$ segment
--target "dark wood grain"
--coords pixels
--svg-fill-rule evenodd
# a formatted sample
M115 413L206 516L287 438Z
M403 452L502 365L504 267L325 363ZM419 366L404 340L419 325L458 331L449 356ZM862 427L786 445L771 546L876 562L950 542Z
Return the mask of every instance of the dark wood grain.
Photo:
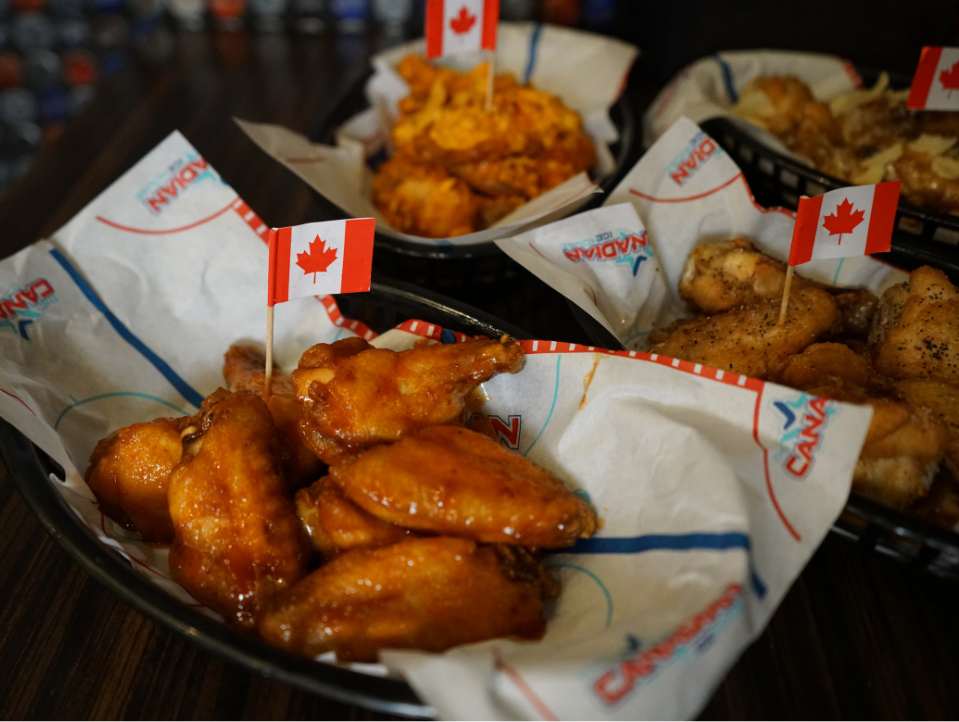
M241 196L273 226L314 220L324 204L289 172L264 157L231 122L231 116L274 122L305 132L313 130L364 68L376 41L365 38L303 39L225 35L181 37L174 57L162 68L134 68L108 81L92 105L38 161L30 173L0 198L0 216L4 221L0 255L6 255L55 230L171 131L179 128ZM133 610L85 574L46 534L6 477L0 483L0 635L0 715L4 718L253 718L370 719L377 716L259 677L204 651ZM819 549L764 632L746 652L716 692L703 715L709 718L936 718L953 716L959 708L959 641L958 588L870 554L832 536ZM506 284L454 287L453 294L518 323L539 337L584 340L565 302L522 270Z

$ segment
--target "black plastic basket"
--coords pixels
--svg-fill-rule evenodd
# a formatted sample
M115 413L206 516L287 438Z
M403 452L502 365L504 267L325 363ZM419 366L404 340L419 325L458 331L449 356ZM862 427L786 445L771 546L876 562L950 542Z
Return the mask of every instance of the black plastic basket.
M824 174L803 162L774 150L739 124L727 118L719 117L704 121L701 125L735 160L742 170L757 200L763 205L796 208L801 195L813 196L839 187L848 186L849 182ZM959 216L930 212L900 201L897 212L893 244L894 255L910 259L917 263L925 263L938 258L954 274L959 274ZM880 75L879 71L865 68L856 68L865 85L872 85ZM900 76L890 75L891 84L896 87L908 87L909 80Z
M455 289L464 285L490 285L514 278L522 273L522 268L499 250L493 242L465 245L436 246L407 241L378 233L375 242L374 266L376 271L420 285L444 290ZM637 102L632 82L626 82L623 93L610 111L611 118L619 133L619 139L611 148L615 161L615 170L597 183L604 192L582 206L584 210L599 204L631 168L639 154ZM311 135L312 141L328 144L335 143L335 131L353 116L369 107L364 90L373 70L369 69L354 81ZM318 196L318 217L342 217L345 212L326 199Z
M49 480L51 473L63 479L63 470L7 422L0 420L0 455L18 489L52 537L95 578L137 609L218 655L268 677L275 678L317 694L392 715L422 718L433 716L433 710L422 702L403 680L360 673L347 668L301 658L269 646L253 636L244 635L174 599L133 569L129 562L112 549L100 543L78 519ZM402 283L375 283L370 293L338 296L338 305L345 316L361 321L377 331L384 331L411 317L471 335L527 337L524 331L476 309Z

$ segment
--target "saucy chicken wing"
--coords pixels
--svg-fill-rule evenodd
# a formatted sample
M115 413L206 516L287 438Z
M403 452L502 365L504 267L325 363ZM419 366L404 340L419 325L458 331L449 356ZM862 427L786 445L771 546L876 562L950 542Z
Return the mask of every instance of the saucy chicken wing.
M927 493L945 452L947 439L946 431L933 414L920 407L892 398L888 390L881 387L868 360L842 343L821 343L812 345L787 361L779 377L783 383L817 395L852 403L869 405L874 412L853 477L853 488L858 492L896 508L904 508Z
M405 436L395 443L371 448L355 458L346 458L331 465L330 475L350 499L374 516L398 525L418 530L467 537L480 541L552 548L572 545L577 539L590 536L597 530L597 519L590 506L550 473L484 435L463 427L436 425Z
M280 473L279 438L266 405L257 395L247 392L232 393L221 390L206 399L190 426L184 429L184 458L170 477L169 504L175 536L169 559L173 578L203 603L241 627L251 627L264 600L303 576L308 552L292 501L287 495L287 485Z
M168 506L167 493L171 473L180 460L182 451L180 432L181 420L162 418L150 422L134 424L119 430L98 442L92 454L85 481L96 496L102 510L117 522L135 528L146 541L167 543L173 539L173 529Z
M297 396L303 404L304 414L299 430L310 447L328 463L345 451L399 438L403 434L425 426L452 422L462 414L468 396L476 386L500 372L516 372L522 367L524 356L519 344L510 339L475 338L462 343L423 345L399 352L362 346L352 339L329 344L318 344L305 351L293 376Z
M284 468L291 484L296 487L316 479L323 467L322 462L302 438L298 429L301 416L300 404L295 396L291 377L274 369L271 384L271 394L267 397L264 393L265 371L265 354L259 347L243 344L233 344L224 355L223 375L228 389L232 391L250 391L264 398L277 429L283 441L279 451Z
M702 363L724 370L762 378L777 370L788 358L835 328L840 320L838 307L831 295L815 287L799 287L791 293L786 320L782 326L777 325L780 303L778 299L764 300L715 315L696 318L678 323L662 341L653 345L651 351L659 354Z
M877 369L883 374L896 379L933 379L952 384L959 384L959 291L940 270L925 266L913 271L907 284L891 288L882 296L881 307L870 341L872 345Z
M409 530L381 520L368 513L347 498L335 483L325 477L296 493L295 501L297 514L314 548L325 557L330 558L339 553L353 549L381 547L397 542L410 534Z
M333 650L340 661L374 661L382 648L413 648L437 652L459 645L497 637L514 636L526 639L540 639L545 629L543 601L551 584L539 563L461 539L438 537L406 540L380 549L349 551L332 560L275 599L259 619L258 631L270 644L309 656Z

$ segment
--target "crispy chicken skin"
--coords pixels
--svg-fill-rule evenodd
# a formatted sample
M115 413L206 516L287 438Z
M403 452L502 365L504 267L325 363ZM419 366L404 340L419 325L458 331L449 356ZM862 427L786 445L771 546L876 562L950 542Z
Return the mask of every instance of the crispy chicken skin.
M264 399L283 442L280 446L280 455L288 480L296 487L313 480L321 473L324 464L303 440L298 429L301 416L300 404L294 395L292 378L274 369L270 395ZM250 391L264 398L265 365L265 355L259 347L240 343L231 345L224 356L223 374L228 390L233 391Z
M551 94L517 83L511 75L501 74L494 78L493 109L485 108L488 66L483 62L467 73L435 66L416 55L408 55L396 67L410 88L410 94L399 102L399 114L391 131L393 157L377 169L373 182L373 201L387 221L400 231L434 237L449 237L472 232L493 224L524 203L595 164L596 152L579 115Z
M297 396L303 404L304 414L300 429L304 439L320 457L329 463L344 451L360 449L371 444L396 440L403 434L425 426L452 422L462 414L467 396L476 386L500 372L516 372L523 366L524 355L518 343L510 339L475 338L462 343L422 345L402 352L365 347L353 339L313 346L304 353L293 378Z
M959 386L944 383L932 380L914 379L894 382L895 393L913 408L927 409L945 428L948 434L946 462L955 479L959 479Z
M838 307L830 294L815 287L799 287L792 292L784 325L777 325L780 303L778 299L766 300L710 316L704 316L680 322L671 330L666 338L652 346L651 351L659 354L702 363L724 370L764 378L782 366L789 356L799 352L835 328L840 320Z
M406 435L396 443L367 450L357 458L346 458L333 464L330 470L331 477L351 500L376 517L411 529L472 538L478 541L551 548L569 546L579 538L591 536L597 529L597 518L588 504L568 490L560 480L515 452L509 451L485 435L457 426L435 426Z
M169 505L175 536L169 559L172 577L200 601L224 616L227 620L242 627L252 627L258 610L271 595L300 578L306 572L307 547L282 475L278 452L279 438L265 403L253 393L218 391L206 399L184 434L184 458L170 477Z
M877 370L894 379L933 379L952 384L959 384L959 291L940 270L925 266L912 271L906 288L894 287L883 294L882 305L871 339Z
M454 646L507 635L538 640L545 630L543 601L548 585L542 567L534 561L501 555L495 548L479 546L470 540L438 537L406 540L380 549L346 551L276 598L259 619L258 631L270 644L309 656L333 650L340 661L374 661L382 648L412 648L439 652Z
M869 405L874 412L853 478L853 488L858 492L896 508L904 508L926 494L945 451L947 438L946 431L933 414L918 406L908 404L891 397L888 390L883 388L868 360L842 343L820 343L812 345L786 362L778 379L783 383L822 396L853 403Z
M698 245L689 255L679 285L680 295L699 310L709 314L719 313L743 305L765 300L782 298L786 270L783 264L756 250L751 242L743 237L735 237L728 240ZM797 276L793 281L795 289L797 282L803 283Z
M324 477L312 485L297 492L295 499L297 514L315 549L326 558L331 558L339 553L353 549L381 547L397 542L409 535L408 530L381 520L369 514L347 498L335 483Z
M169 543L174 536L167 500L167 491L171 473L181 457L180 420L161 418L150 422L134 424L119 430L98 442L92 454L85 478L87 484L96 496L102 510L117 522L135 528L145 540L150 542Z

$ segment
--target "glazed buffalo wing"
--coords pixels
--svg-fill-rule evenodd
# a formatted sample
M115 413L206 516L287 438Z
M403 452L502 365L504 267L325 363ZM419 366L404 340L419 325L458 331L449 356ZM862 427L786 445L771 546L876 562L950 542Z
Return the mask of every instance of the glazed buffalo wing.
M201 411L184 431L184 458L170 477L169 506L174 529L174 542L169 554L173 578L199 600L241 627L252 627L262 602L306 573L307 547L281 472L279 449L280 439L265 403L253 393L219 391L204 401Z
M333 650L339 660L373 661L382 648L413 648L438 652L457 645L503 636L514 636L526 639L540 639L545 629L544 600L552 585L539 563L464 539L437 537L425 539L411 539L378 549L350 551L340 555L276 598L261 616L257 627L263 638L276 646L310 656Z
M169 476L181 458L180 420L161 418L150 422L134 424L117 431L97 444L91 457L85 480L96 496L102 510L113 519L138 531L146 541L168 543L174 535L167 500Z
M519 371L523 363L523 352L516 341L505 339L499 341L483 338L456 344L438 344L419 346L402 352L362 347L353 340L313 346L304 353L293 376L296 393L303 406L303 418L299 427L304 439L320 457L329 463L345 452L377 443L396 440L406 433L426 426L454 422L463 412L468 394L479 384L498 373Z
M591 536L597 528L597 520L590 506L569 491L562 482L541 468L482 434L459 426L434 426L406 435L394 444L373 448L357 458L347 458L331 465L330 475L348 497L372 515L398 525L424 531L470 537L479 541L518 544L535 547L560 547L572 545L578 538Z

